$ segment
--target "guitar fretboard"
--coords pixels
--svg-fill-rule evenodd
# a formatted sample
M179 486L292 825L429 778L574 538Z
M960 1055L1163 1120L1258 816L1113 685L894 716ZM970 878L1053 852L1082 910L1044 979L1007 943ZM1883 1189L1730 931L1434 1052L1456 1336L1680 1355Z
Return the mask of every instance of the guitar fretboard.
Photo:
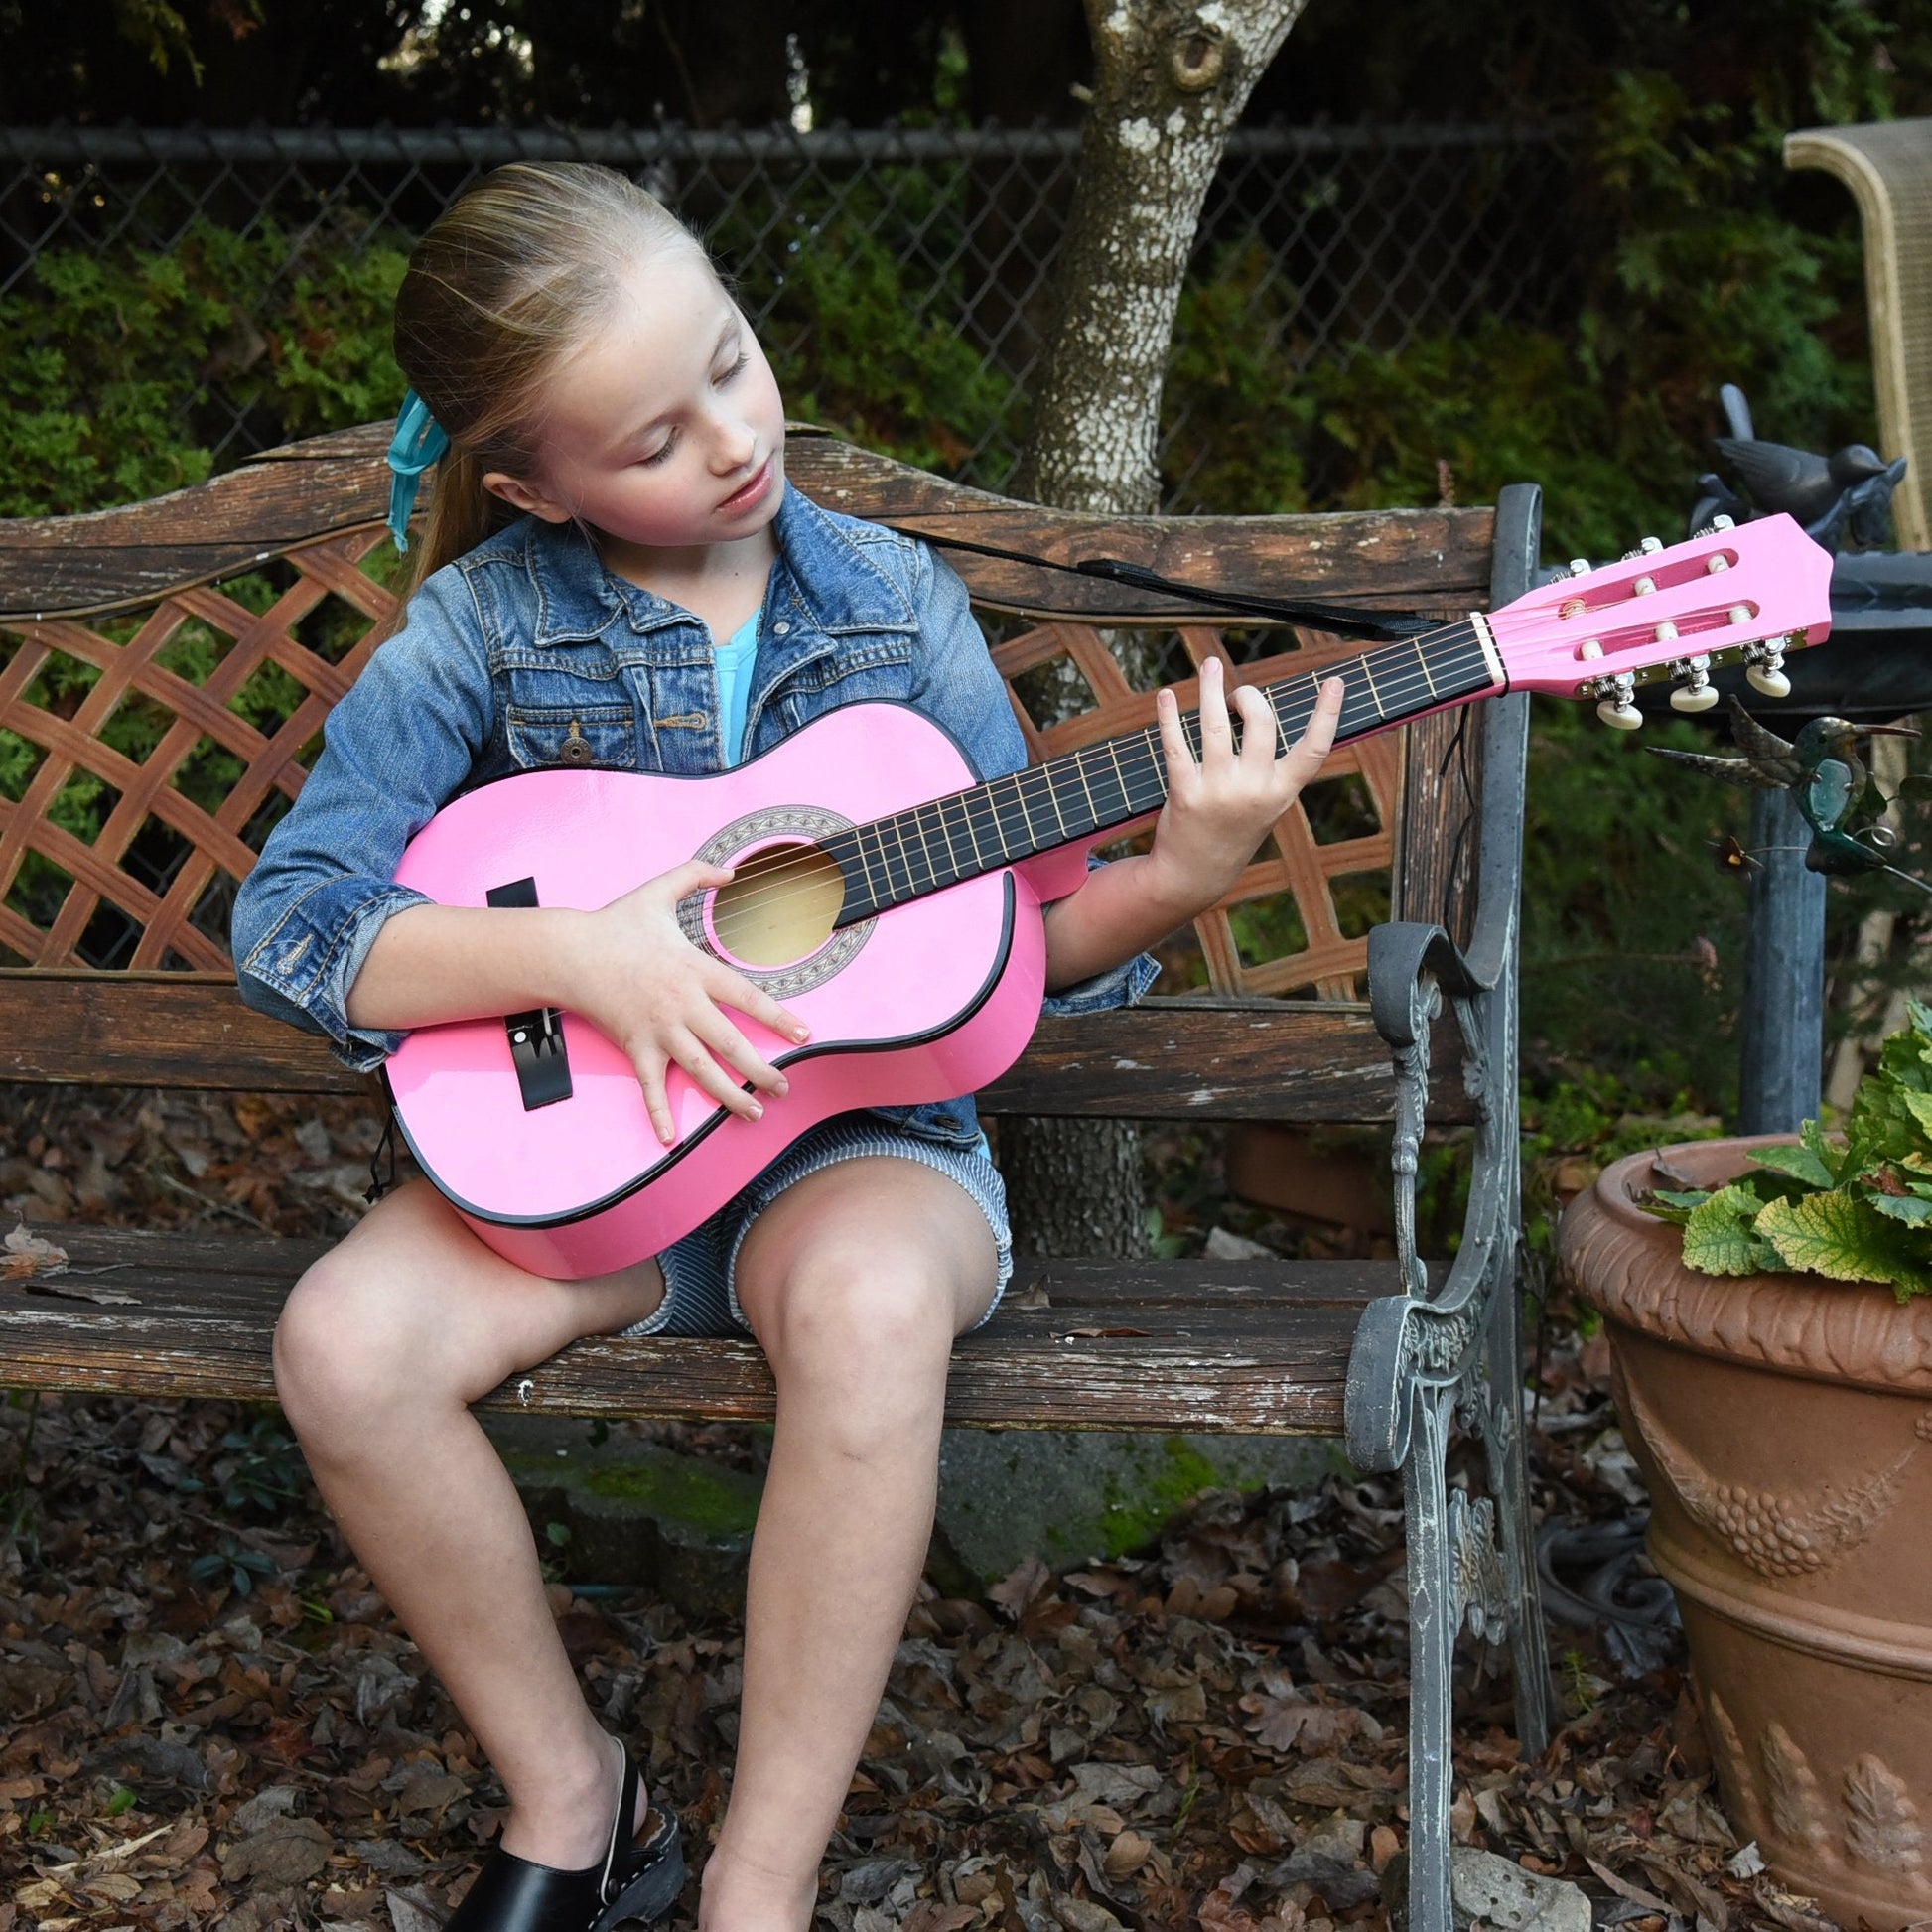
M839 864L847 885L839 926L850 925L895 905L1156 813L1168 796L1167 763L1157 727L1148 727L830 836L820 844ZM1365 737L1433 709L1491 692L1499 685L1474 624L1466 620L1382 647L1314 674L1299 674L1263 689L1275 712L1277 751L1301 736L1313 712L1321 678L1341 677L1346 691L1335 742ZM1181 726L1195 755L1201 750L1198 712L1184 714Z

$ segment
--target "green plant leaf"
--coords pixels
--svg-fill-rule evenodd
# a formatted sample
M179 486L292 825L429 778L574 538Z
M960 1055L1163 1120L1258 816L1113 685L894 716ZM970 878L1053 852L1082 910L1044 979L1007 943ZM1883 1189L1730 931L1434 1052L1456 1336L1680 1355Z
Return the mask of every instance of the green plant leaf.
M1792 1177L1820 1189L1829 1189L1837 1183L1838 1175L1811 1145L1769 1147L1757 1150L1750 1157L1756 1165Z
M1884 1282L1912 1294L1932 1290L1932 1270L1921 1258L1907 1230L1888 1220L1856 1195L1834 1192L1769 1203L1757 1217L1755 1230L1760 1239L1772 1246L1787 1267L1841 1281Z
M1763 1243L1753 1237L1752 1218L1761 1219L1761 1201L1745 1184L1732 1184L1718 1191L1693 1211L1685 1224L1683 1257L1687 1266L1712 1275L1740 1276L1764 1271L1768 1256ZM1774 1254L1768 1264L1778 1266Z
M1696 1208L1712 1197L1712 1190L1699 1189L1675 1190L1661 1188L1653 1190L1650 1197L1652 1201L1663 1203L1673 1208L1688 1211Z
M1894 1195L1873 1189L1862 1191L1860 1197L1865 1204L1891 1220L1913 1226L1932 1224L1932 1199L1916 1194Z

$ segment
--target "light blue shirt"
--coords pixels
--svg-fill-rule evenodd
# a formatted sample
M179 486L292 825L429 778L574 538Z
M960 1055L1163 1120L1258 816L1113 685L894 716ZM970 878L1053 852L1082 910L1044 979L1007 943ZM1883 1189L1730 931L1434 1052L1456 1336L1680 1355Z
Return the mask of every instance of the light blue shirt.
M758 643L760 612L757 611L723 643L714 642L714 666L719 692L719 729L722 748L728 767L742 761L752 680L752 669Z

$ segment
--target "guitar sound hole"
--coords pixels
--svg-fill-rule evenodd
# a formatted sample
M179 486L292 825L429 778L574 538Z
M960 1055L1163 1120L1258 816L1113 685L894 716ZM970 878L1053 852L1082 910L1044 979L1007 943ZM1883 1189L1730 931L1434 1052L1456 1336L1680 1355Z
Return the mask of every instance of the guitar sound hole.
M710 910L711 933L721 950L733 959L753 967L769 969L791 964L817 952L832 938L845 896L845 880L835 860L813 844L799 842L769 846L737 863L735 879L714 894Z

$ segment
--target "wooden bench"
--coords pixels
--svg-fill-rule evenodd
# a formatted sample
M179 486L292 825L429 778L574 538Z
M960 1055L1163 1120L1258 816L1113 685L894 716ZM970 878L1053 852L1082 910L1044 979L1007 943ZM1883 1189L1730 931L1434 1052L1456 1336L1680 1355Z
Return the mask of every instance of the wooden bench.
M1325 844L1299 807L1227 903L1199 921L1199 987L1120 1014L1043 1021L1027 1055L982 1101L990 1114L1384 1124L1393 1136L1399 1256L1391 1262L1022 1260L1019 1304L958 1345L947 1411L954 1424L1340 1435L1360 1469L1404 1471L1413 1637L1411 1920L1419 1932L1448 1927L1450 1672L1459 1629L1513 1647L1523 1748L1545 1743L1547 1677L1530 1549L1515 1300L1518 1217L1514 970L1526 709L1517 697L1433 717L1345 752L1307 802ZM40 760L0 812L0 1076L23 1082L328 1093L360 1089L323 1044L243 1009L226 968L226 909L279 801L295 794L327 709L350 682L392 598L363 567L384 557L385 428L295 444L194 490L100 514L0 524L0 729ZM1489 508L1279 518L1103 519L1054 513L973 491L801 429L790 446L793 478L822 503L916 530L1063 559L1112 554L1185 580L1454 614L1528 589L1538 553L1538 495L1516 486ZM269 1338L283 1296L317 1249L299 1241L66 1225L56 1231L75 1270L114 1267L108 1307L0 1286L0 1382L16 1387L176 1397L272 1398ZM1131 686L1100 634L1115 625L1149 631L1171 679L1219 650L1257 682L1352 654L1352 647L1084 578L957 551L1034 751L1046 755L1147 724L1154 693ZM749 1341L586 1339L496 1391L484 1405L593 1416L758 1418L772 1411L766 1367ZM1453 1264L1428 1271L1416 1253L1415 1169L1433 1082L1430 1122L1472 1132L1473 1187ZM1094 696L1083 715L1042 729L1028 712L1029 676L1064 656ZM1445 1455L1458 1420L1486 1450L1487 1498L1449 1484ZM1394 919L1352 936L1336 910L1376 899L1382 879Z

